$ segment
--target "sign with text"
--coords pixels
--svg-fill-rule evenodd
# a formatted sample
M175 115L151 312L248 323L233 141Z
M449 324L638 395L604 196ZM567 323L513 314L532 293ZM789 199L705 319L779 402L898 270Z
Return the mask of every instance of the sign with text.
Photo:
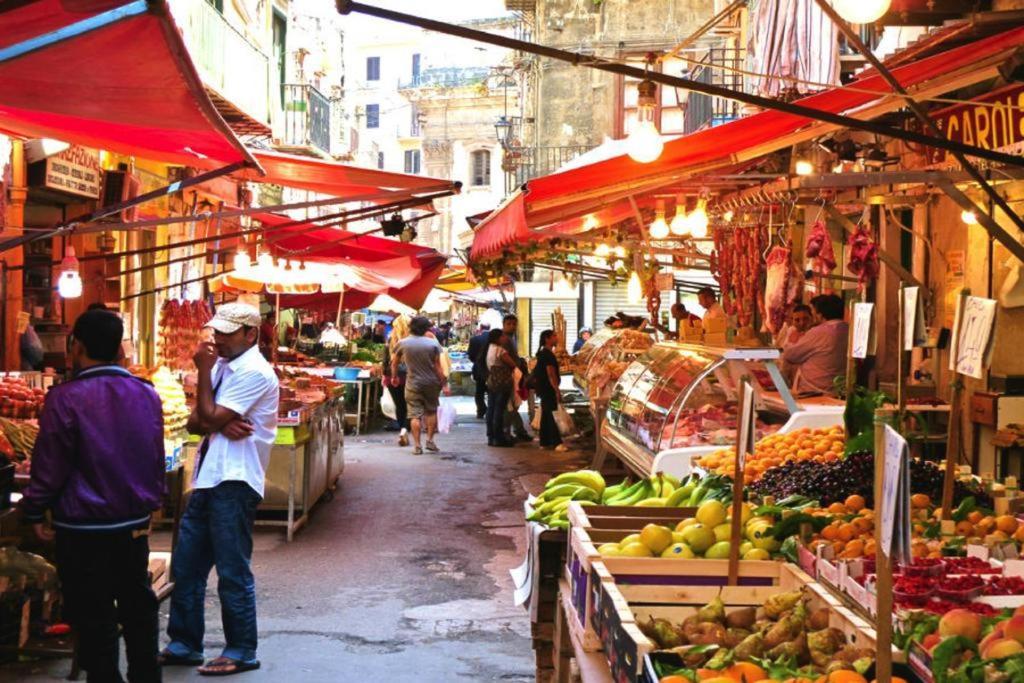
M1015 84L983 95L969 102L944 109L932 115L933 120L947 139L989 150L1016 153L1024 150L1024 85ZM934 150L931 157L933 162L941 162L946 156L944 150Z
M46 158L43 185L47 188L90 198L96 198L100 196L102 173L98 151L74 145L68 149Z
M885 425L885 444L882 491L882 500L880 506L882 548L888 557L897 563L909 563L911 559L911 512L910 491L909 446L903 436L889 425Z
M852 358L863 359L874 352L872 340L873 312L874 305L870 303L856 303L854 306L852 336Z
M920 346L926 344L926 334L923 308L920 304L920 287L904 287L903 292L903 347L905 351L910 351L916 346Z
M991 349L992 332L996 313L996 301L980 297L968 296L964 303L962 315L958 325L955 348L955 368L956 372L978 379L983 378L985 369L988 363Z

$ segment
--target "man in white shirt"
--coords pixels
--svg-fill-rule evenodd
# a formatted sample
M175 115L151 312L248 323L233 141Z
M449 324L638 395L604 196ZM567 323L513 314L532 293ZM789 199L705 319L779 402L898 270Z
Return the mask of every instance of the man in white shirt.
M729 318L718 301L713 289L709 287L702 287L697 293L699 303L705 310L703 321L706 327L708 322L719 320L726 324Z
M197 404L188 422L189 432L204 435L196 459L191 496L181 520L172 569L174 583L168 628L170 642L161 655L163 665L201 665L199 672L206 675L225 675L260 668L256 658L257 632L254 578L251 570L252 534L256 509L263 497L265 472L276 435L279 389L275 371L259 352L258 337L261 320L257 309L243 303L222 304L207 325L214 330L214 343L202 342L193 357L198 370ZM204 603L208 574L216 566L226 646L220 656L203 665Z

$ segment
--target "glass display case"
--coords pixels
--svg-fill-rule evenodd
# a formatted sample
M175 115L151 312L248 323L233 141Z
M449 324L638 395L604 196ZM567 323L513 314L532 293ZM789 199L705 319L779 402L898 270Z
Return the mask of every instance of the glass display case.
M573 358L573 374L575 382L587 395L592 402L600 401L607 398L613 386L632 361L644 353L655 343L651 333L630 329L617 329L605 327L592 336Z
M720 446L734 443L737 423L737 391L743 376L749 376L753 382L757 399L757 439L779 429L798 408L776 363L780 352L774 349L720 348L668 341L656 344L626 368L611 391L601 437L609 447L637 469L648 469L655 455L664 450L697 446Z

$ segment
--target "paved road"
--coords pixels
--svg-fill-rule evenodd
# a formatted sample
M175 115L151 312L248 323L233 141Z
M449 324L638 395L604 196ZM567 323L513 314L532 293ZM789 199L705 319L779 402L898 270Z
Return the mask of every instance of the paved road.
M521 508L525 485L535 489L550 472L577 464L571 454L558 454L533 448L488 449L481 422L467 414L471 407L460 403L460 419L451 434L438 436L442 453L413 456L409 448L399 449L392 434L381 433L349 438L346 443L346 469L336 498L318 505L308 527L299 532L293 544L285 544L282 531L258 530L254 562L258 591L261 670L237 678L244 681L367 682L534 681L534 662L525 610L512 606L509 570L524 556ZM0 681L59 681L67 674L67 661L0 666ZM207 603L207 655L217 654L224 643L213 577ZM165 681L208 680L190 670L168 669Z

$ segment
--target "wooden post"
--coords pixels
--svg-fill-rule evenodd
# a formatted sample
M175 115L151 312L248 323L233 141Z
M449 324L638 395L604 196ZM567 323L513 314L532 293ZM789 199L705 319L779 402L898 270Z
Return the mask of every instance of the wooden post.
M896 398L898 419L902 419L906 403L906 351L904 347L905 343L906 329L905 284L901 280L898 293L898 312L899 318L898 323L897 352L897 375Z
M950 413L947 437L944 480L942 498L942 520L952 520L954 486L959 458L959 450L961 435L963 382L962 377L955 369L956 358L958 353L958 338L959 330L956 324L950 342L950 355L954 369L952 374L953 380L950 401ZM962 321L962 317L966 300L970 293L966 288L961 291L958 301L955 321Z
M341 331L341 321L343 305L344 291L343 287L339 292L339 301L336 316L336 320L335 325L339 332Z
M846 357L847 365L846 365L845 388L845 397L847 402L849 401L854 389L856 382L856 361L853 357L853 345L854 341L853 328L855 305L856 301L851 301L848 314L849 324L848 345Z
M891 559L885 552L882 541L881 508L885 467L885 438L886 410L876 410L874 424L875 429L874 460L875 471L874 482L875 517L876 569L877 606L876 629L876 681L890 681L892 670L892 635L893 585Z
M753 391L748 377L744 377L739 384L738 424L736 441L731 524L728 572L728 585L733 586L738 584L739 547L741 542L745 458L748 453L754 427L753 420L748 419L748 413L752 411Z

